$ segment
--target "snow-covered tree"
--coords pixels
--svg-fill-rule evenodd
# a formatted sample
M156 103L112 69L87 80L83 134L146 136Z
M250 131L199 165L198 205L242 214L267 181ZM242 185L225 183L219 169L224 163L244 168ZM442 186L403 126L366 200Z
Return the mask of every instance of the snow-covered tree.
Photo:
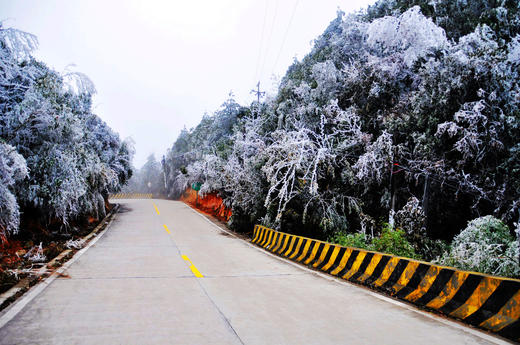
M81 72L68 72L63 75L47 67L44 63L36 61L30 54L37 47L37 40L33 35L10 28L0 28L0 143L11 149L4 149L0 160L13 161L13 153L8 156L7 152L14 152L22 157L28 173L14 182L2 182L2 197L7 201L1 205L2 211L12 213L11 219L17 218L19 207L25 215L45 226L51 223L58 223L66 228L70 221L91 215L97 216L105 214L105 202L110 192L118 191L131 175L132 148L124 142L98 117L91 111L91 97L95 90L91 81ZM9 226L2 224L3 232L15 233L17 221L9 221Z
M362 155L361 155L356 163L353 167L357 178L367 184L372 183L380 184L387 177L388 168L392 162L393 156L392 136L388 132L383 132L374 143L368 145L366 152Z
M131 193L150 193L157 197L166 195L165 188L165 180L163 170L160 162L157 161L154 154L148 155L148 158L144 165L139 169L134 172L128 183L123 189L124 192Z
M25 160L21 155L17 153L15 148L10 145L6 144L0 142L0 238L1 242L5 241L8 234L17 233L20 219L19 208L16 198L11 190L16 183L27 176L27 168Z
M411 66L419 57L429 54L446 47L448 43L444 30L435 24L431 19L426 17L422 14L419 6L414 6L398 17L392 16L388 16L375 20L368 26L367 33L367 42L368 46L384 56L394 55L398 53L402 54L402 59L407 66Z
M451 249L440 259L440 263L456 267L467 270L506 276L520 276L519 248L516 239L510 234L509 229L503 222L491 216L485 216L470 221L467 226L461 233L456 236L451 244Z
M258 222L322 238L333 237L333 233L357 232L362 229L375 239L382 227L375 220L396 217L397 225L411 238L417 254L435 256L437 239L450 240L466 226L468 221L484 214L491 214L511 226L518 220L520 187L520 84L520 7L512 1L466 0L381 0L364 11L348 15L340 11L303 59L294 61L280 82L278 92L261 103L254 102L249 108L240 107L232 100L212 115L205 116L196 128L183 131L165 158L163 166L170 196L178 196L192 181L204 182L204 192L218 192L233 209L232 223L244 227Z

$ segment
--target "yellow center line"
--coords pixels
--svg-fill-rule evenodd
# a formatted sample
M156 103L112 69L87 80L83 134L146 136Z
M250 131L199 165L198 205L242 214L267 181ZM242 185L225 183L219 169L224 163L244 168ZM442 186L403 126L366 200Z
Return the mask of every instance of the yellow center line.
M160 215L159 209L158 208L155 204L154 202L153 205L157 214Z
M203 276L194 265L191 265L190 268L192 272L195 276L195 277L199 278L203 278Z
M194 265L189 258L185 255L181 255L184 260L189 262L190 264L189 268L190 268L192 272L195 276L195 277L199 278L203 278L203 276L200 272Z
M184 260L190 262L188 263L192 264L191 260L185 255L181 255L181 256Z
M163 226L167 233L170 234L171 234L171 233L167 226L164 224Z

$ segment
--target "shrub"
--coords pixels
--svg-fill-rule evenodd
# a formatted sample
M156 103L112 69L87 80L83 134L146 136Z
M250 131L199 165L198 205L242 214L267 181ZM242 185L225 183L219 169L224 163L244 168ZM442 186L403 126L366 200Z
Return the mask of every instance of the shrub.
M334 235L332 239L329 239L329 242L333 242L342 246L359 248L362 249L368 249L370 245L369 240L364 233L353 233L347 234L343 232L339 232Z
M492 216L486 216L477 218L469 222L466 228L454 238L448 251L437 261L442 264L451 266L462 269L503 276L516 277L520 276L520 268L518 258L519 250L518 243L510 233L509 228L500 220Z
M336 233L329 241L343 246L370 250L401 256L413 258L417 258L418 256L415 252L412 246L408 241L403 230L399 229L392 230L385 222L380 236L371 239L363 233L348 234L341 232Z
M395 214L395 226L403 230L407 238L411 243L415 250L417 251L426 246L425 240L426 242L427 240L425 222L426 224L426 216L423 209L420 204L420 201L415 197L410 197L405 206Z
M390 228L388 224L384 224L382 230L380 237L374 237L371 244L369 249L380 252L388 253L390 254L412 258L416 258L417 256L412 246L406 238L406 234L403 230L398 228L394 230Z
M416 252L419 257L426 261L434 261L450 248L449 244L443 240L437 239L432 239L427 237L423 237L419 247L414 247Z

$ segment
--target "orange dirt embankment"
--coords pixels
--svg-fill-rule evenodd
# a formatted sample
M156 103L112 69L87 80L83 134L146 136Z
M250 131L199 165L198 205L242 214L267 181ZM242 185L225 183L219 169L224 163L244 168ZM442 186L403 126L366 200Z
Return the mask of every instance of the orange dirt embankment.
M209 214L217 218L222 221L228 221L232 214L232 211L224 206L222 198L215 193L206 194L203 198L199 195L197 202L197 192L190 188L188 188L179 199L184 202L198 209L205 213Z
M21 255L25 254L26 250L22 252L23 248L20 241L7 241L1 242L0 240L0 272L4 271L4 269L9 268L14 268L17 263L21 261L20 256Z

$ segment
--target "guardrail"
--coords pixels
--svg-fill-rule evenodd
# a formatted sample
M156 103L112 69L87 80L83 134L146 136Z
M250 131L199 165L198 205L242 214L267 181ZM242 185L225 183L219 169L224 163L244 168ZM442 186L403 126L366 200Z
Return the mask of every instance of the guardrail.
M259 225L255 225L252 242L271 252L354 283L364 285L421 307L429 309L516 341L520 341L520 280L491 276L475 272L461 271L451 267L441 266L426 262L355 248L341 246L308 238L276 231Z
M109 199L150 199L154 196L150 193L119 193L117 194L113 194L109 195Z

